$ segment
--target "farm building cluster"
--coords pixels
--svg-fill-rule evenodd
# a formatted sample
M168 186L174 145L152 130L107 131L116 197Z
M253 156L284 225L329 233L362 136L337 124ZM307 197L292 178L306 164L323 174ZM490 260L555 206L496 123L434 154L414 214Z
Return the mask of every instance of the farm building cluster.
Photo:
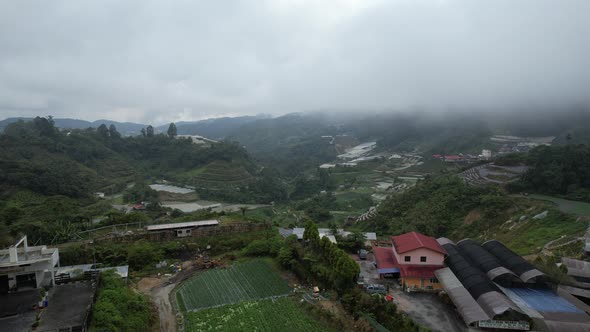
M341 229L337 229L335 233L334 230L326 228L318 228L319 238L327 237L331 242L336 244L337 242L336 235L342 238L346 238L352 235L354 233ZM284 238L293 235L297 236L297 240L303 240L303 235L305 231L305 228L279 228L280 235ZM362 234L365 240L365 245L370 246L374 244L377 240L377 236L375 232L364 232Z
M435 159L450 163L473 163L484 160L491 160L493 155L491 149L483 149L481 154L477 155L471 154L465 154L461 153L452 155L438 154L433 154L431 158Z
M390 246L375 246L373 249L377 271L382 278L389 277L399 278L401 286L408 291L433 291L440 290L447 294L466 325L472 328L500 330L577 331L590 331L590 305L590 290L590 263L568 259L562 261L568 268L568 272L577 282L576 287L555 285L549 277L496 240L487 241L481 245L470 239L465 239L456 243L446 238L435 239L416 232L391 237Z

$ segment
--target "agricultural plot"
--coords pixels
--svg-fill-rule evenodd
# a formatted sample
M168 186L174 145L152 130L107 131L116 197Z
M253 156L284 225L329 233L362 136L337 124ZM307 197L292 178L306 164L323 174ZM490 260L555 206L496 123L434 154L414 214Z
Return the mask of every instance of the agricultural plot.
M284 298L255 301L253 302L245 302L237 304L203 310L196 312L191 312L186 315L186 332L211 331L308 331L312 332L317 331L327 331L328 329L309 317L301 307L290 298L282 297Z
M188 311L194 311L212 307L285 295L289 293L290 289L286 282L274 271L268 263L263 260L254 260L233 265L225 269L216 269L210 270L189 279L181 285L177 292L177 297L180 307Z

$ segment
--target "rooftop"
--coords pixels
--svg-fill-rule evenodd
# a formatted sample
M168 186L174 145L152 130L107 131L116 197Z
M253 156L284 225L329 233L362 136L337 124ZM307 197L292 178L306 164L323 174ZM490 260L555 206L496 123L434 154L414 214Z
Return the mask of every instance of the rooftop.
M426 248L431 250L442 254L446 254L445 250L442 247L434 238L427 236L417 232L411 232L392 237L393 244L398 254L399 254L415 250L421 248Z
M51 261L54 254L59 250L56 248L48 248L45 246L28 246L26 235L24 237L11 247L6 249L0 250L0 267L5 266L15 266L35 263L43 261Z
M152 225L146 227L147 231L165 230L183 228L187 228L203 226L213 226L219 224L219 220L206 220L202 221L196 221L177 223L164 224Z
M378 269L397 268L398 266L392 251L392 247L378 247L373 247L373 251L377 265Z

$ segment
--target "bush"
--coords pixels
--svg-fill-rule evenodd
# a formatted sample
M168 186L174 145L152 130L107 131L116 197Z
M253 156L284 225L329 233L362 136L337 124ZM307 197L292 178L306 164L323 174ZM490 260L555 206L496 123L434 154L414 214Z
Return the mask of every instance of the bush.
M100 286L93 314L90 331L148 331L152 321L149 303L145 297L127 287L122 279L112 271L106 271L101 274Z

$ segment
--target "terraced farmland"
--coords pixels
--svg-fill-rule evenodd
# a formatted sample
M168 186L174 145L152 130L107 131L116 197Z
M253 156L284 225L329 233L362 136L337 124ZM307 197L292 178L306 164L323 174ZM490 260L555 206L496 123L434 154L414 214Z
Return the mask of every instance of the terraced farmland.
M216 184L220 183L235 184L251 180L252 176L240 163L234 163L217 161L193 172L193 181L200 183L211 183Z
M308 331L312 332L317 331L330 331L328 329L309 317L301 307L290 298L281 298L242 303L187 313L187 320L186 331L192 332L203 331Z
M189 279L181 285L176 294L180 307L188 311L194 311L212 307L285 295L289 293L290 289L286 282L276 273L265 260L254 260L246 262L235 264L225 269L216 269L210 270Z

